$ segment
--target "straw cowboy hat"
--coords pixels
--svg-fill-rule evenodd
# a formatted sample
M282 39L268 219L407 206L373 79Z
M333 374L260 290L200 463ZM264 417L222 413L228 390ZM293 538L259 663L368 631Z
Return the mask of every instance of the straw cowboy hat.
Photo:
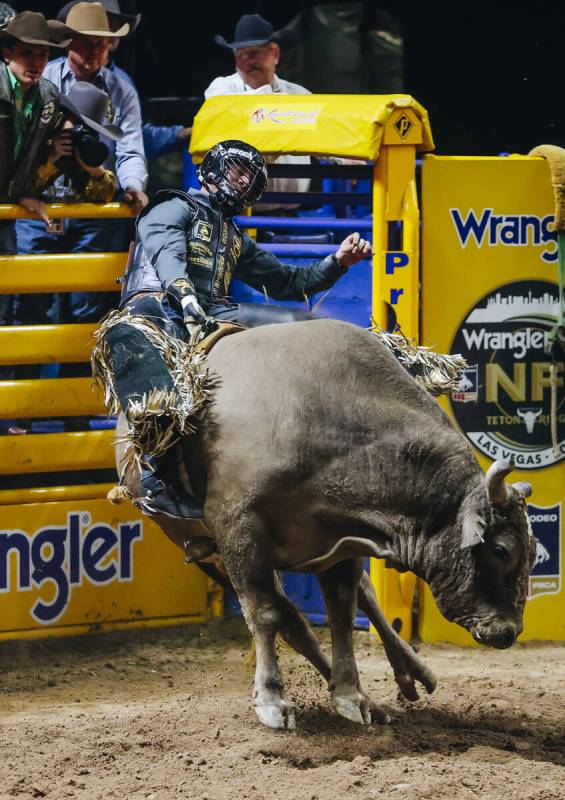
M129 24L131 34L135 31L141 20L141 13L135 14L130 14L122 13L120 7L119 0L100 0L108 16L111 31L117 30L125 23ZM57 14L57 21L65 22L70 11L81 0L73 0L64 5ZM86 0L90 3L94 0Z
M65 33L68 37L69 32L64 24L55 20L46 20L42 13L29 11L24 11L14 17L0 33L0 44L8 46L16 40L28 44L64 48L70 43L71 39L62 40Z
M234 50L250 47L259 46L272 42L280 43L294 39L294 36L288 31L282 30L274 31L272 24L258 14L246 14L241 17L236 24L234 38L234 42L227 42L224 37L218 34L214 38L214 42L221 46Z
M82 120L86 125L102 135L115 141L120 140L124 134L120 128L114 125L104 124L107 112L109 98L106 92L87 82L77 81L73 85L70 91L67 95L60 93L59 98L60 105Z
M87 36L93 36L117 38L126 36L129 33L130 27L128 23L123 24L117 31L111 31L109 23L108 16L104 7L100 2L78 2L72 7L67 15L65 22L66 27L70 29L74 33Z

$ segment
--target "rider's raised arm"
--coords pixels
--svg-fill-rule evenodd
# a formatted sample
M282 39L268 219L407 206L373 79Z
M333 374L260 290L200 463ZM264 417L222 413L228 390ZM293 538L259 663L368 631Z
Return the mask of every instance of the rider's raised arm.
M272 254L262 249L247 234L243 234L243 249L234 276L261 292L265 290L270 297L279 300L303 300L305 295L309 296L328 289L343 275L347 272L347 267L342 266L337 260L334 254L327 256L318 263L306 266L296 266L281 262Z

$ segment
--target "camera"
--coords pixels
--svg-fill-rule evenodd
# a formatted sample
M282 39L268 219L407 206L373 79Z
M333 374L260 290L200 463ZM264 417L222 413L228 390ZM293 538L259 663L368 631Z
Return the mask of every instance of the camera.
M102 165L108 156L109 152L108 148L104 143L99 140L99 136L94 130L83 124L77 124L71 130L71 140L73 147L77 150L80 157L85 164L90 167L97 167Z

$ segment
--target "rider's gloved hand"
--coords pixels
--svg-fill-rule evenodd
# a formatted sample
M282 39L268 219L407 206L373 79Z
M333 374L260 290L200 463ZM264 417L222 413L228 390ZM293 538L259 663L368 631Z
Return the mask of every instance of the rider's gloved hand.
M181 304L183 311L183 316L185 324L203 324L209 319L200 305L195 294L188 294L181 298Z
M200 328L204 335L207 335L216 329L216 322L214 318L206 315L204 311L198 302L196 295L192 294L188 294L181 299L181 303L183 310L184 323L191 337L196 332L195 327Z

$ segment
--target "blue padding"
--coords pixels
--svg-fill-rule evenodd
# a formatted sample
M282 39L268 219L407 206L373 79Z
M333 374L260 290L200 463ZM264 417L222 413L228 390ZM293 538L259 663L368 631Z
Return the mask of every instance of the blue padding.
M371 324L371 269L370 262L363 261L351 268L329 291L322 302L317 314L322 317L329 317L352 323L365 328ZM237 280L233 280L230 286L230 294L237 302L260 303L266 302L263 294ZM306 304L302 301L289 301L285 302L270 300L272 304L304 309ZM325 295L323 293L310 298L310 308L313 309L318 301ZM292 263L300 264L305 262L292 259Z
M242 216L237 216L233 219L242 228L270 229L275 230L283 229L288 230L292 229L296 233L302 233L322 230L337 230L346 231L345 235L350 232L372 229L372 220L368 219L356 220L353 224L350 219L339 219L329 216L316 218L312 217Z
M116 417L110 418L98 418L90 419L89 426L91 430L110 430L116 428Z
M59 433L64 432L65 428L64 421L59 419L42 419L40 420L33 420L31 423L31 430L33 434L42 433Z
M283 585L286 593L290 598L307 616L310 621L316 624L328 624L328 618L320 587L316 576L311 574L287 573L283 573ZM232 591L226 591L224 600L226 611L232 615L241 615L241 609L238 599ZM369 621L363 614L357 613L354 624L358 628L368 629Z

